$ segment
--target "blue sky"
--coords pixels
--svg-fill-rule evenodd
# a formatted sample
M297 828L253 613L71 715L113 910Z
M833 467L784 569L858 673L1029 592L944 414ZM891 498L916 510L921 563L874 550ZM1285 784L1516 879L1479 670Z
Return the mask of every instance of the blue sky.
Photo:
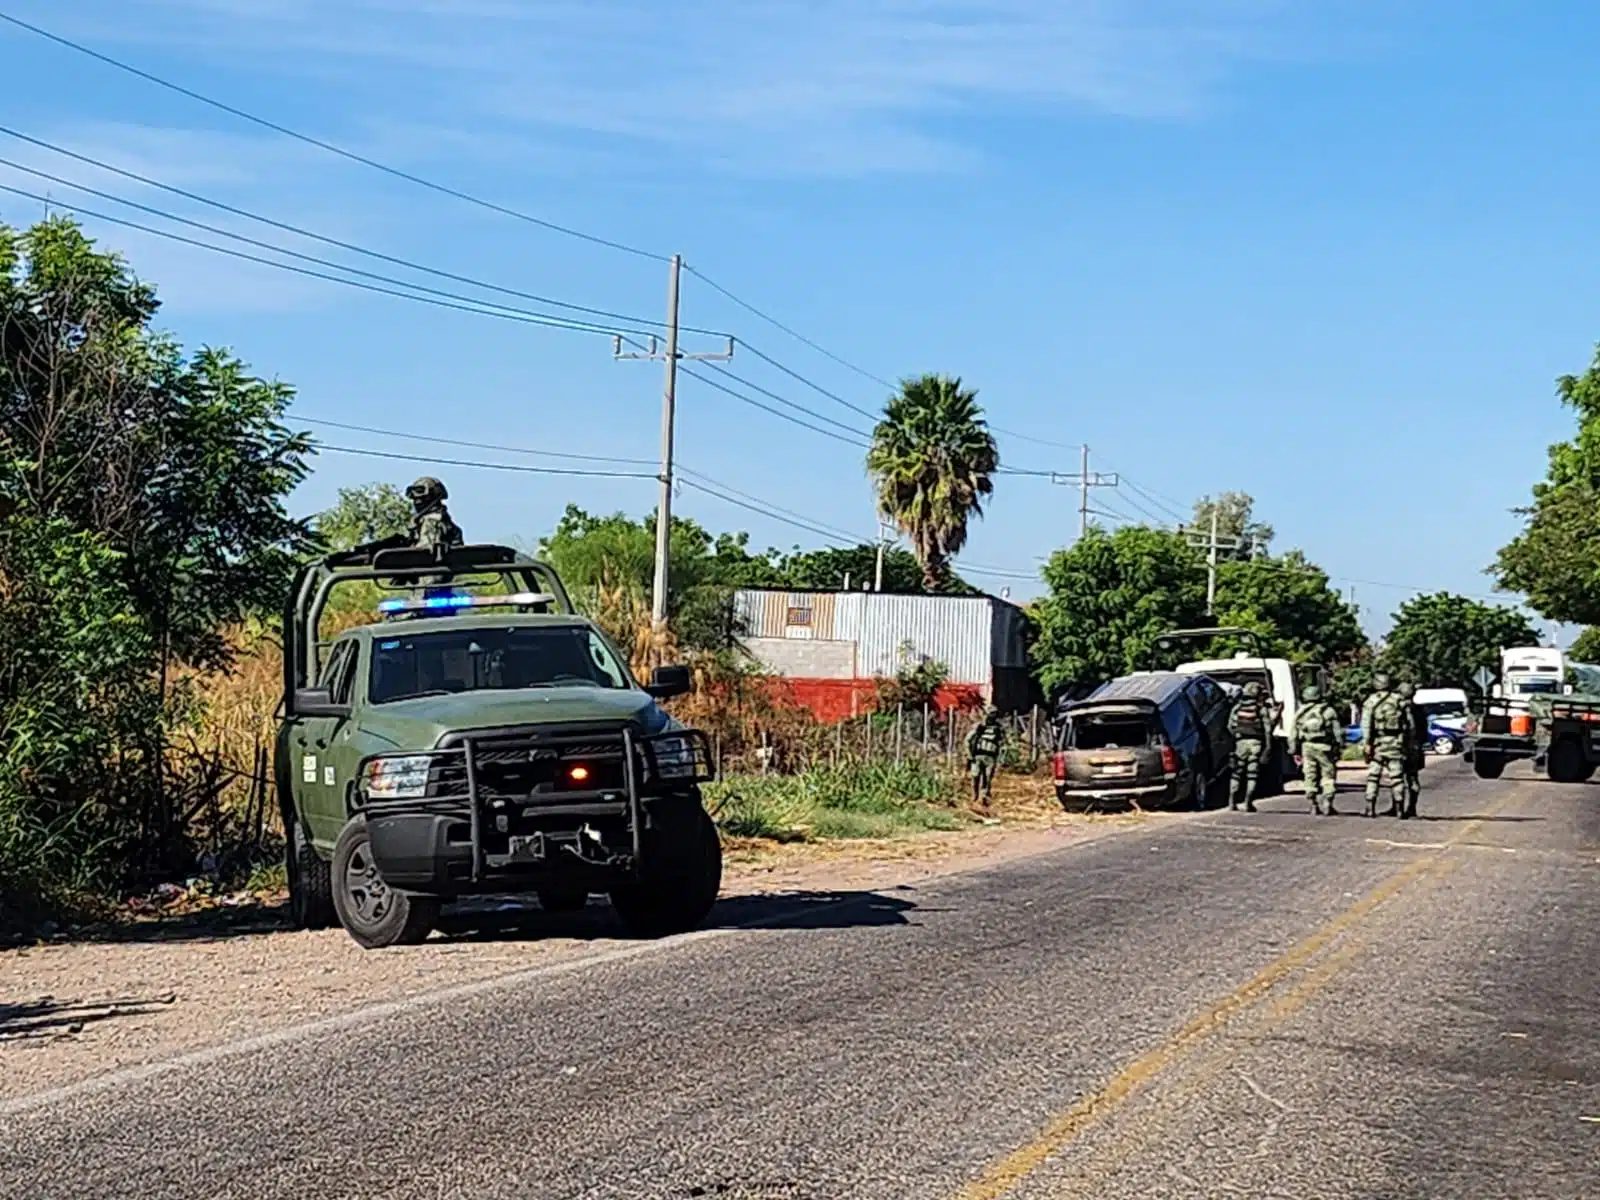
M1413 587L1489 593L1483 573L1570 419L1553 398L1554 377L1583 369L1600 334L1595 195L1598 88L1589 68L1600 12L1579 3L1233 0L783 0L654 4L641 0L5 0L0 8L220 99L432 179L612 239L671 254L875 376L954 372L976 387L996 426L1064 446L1091 445L1091 465L1137 482L1095 502L1133 516L1227 488L1254 494L1260 516L1356 592L1375 631ZM189 344L220 343L300 389L299 414L553 451L651 458L659 441L659 365L613 361L609 339L418 306L256 267L90 220L166 297L163 322ZM666 298L664 266L469 207L263 131L7 27L0 48L8 98L1 124L188 189L385 252L541 295L658 319ZM687 467L827 525L871 537L875 521L858 451L683 380L678 449ZM548 530L566 504L643 512L655 503L651 480L550 477L439 466L470 537L531 539ZM1004 478L963 559L1025 575L1076 532L1076 491L1030 478ZM885 390L765 324L686 275L683 320L731 333L853 404L875 409ZM311 253L328 249L204 209L0 136L0 157ZM311 512L352 482L411 479L421 465L327 454L295 503ZM782 548L818 538L685 488L678 510ZM851 426L864 419L742 350L732 367L748 380ZM1078 452L1002 436L1007 465L1076 470ZM525 463L530 459L320 430L329 443ZM114 206L0 167L0 182L111 212ZM34 220L39 205L0 194L0 218ZM1028 596L1033 584L973 573L977 581Z

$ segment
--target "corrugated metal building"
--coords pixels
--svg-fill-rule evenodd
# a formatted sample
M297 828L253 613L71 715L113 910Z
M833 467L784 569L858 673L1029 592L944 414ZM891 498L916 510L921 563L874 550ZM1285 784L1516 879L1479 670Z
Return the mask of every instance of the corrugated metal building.
M744 630L742 642L766 671L787 678L797 698L827 719L849 716L869 705L877 680L894 677L904 666L933 661L943 663L949 671L941 704L991 701L1005 708L1025 707L1029 695L1023 617L1019 607L991 596L898 595L866 592L791 592L748 589L737 592L734 606Z

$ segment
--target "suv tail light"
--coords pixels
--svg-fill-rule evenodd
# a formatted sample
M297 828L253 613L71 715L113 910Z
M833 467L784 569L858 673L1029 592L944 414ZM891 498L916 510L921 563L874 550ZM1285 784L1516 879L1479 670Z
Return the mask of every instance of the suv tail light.
M1178 757L1174 748L1169 745L1162 745L1161 750L1162 771L1166 774L1177 774L1179 767Z
M1066 762L1066 752L1058 751L1052 755L1052 770L1054 780L1058 782L1064 781L1067 777Z

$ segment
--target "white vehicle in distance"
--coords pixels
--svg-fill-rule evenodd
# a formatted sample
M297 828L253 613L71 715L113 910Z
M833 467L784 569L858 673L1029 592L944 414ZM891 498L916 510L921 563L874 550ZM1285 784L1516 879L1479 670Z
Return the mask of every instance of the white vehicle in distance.
M1422 711L1427 721L1430 747L1436 754L1448 755L1460 752L1469 715L1469 699L1465 690L1460 688L1418 688L1413 699L1413 705Z
M1565 678L1565 655L1556 647L1508 647L1502 651L1500 681L1494 693L1514 707L1525 709L1530 695L1562 695Z

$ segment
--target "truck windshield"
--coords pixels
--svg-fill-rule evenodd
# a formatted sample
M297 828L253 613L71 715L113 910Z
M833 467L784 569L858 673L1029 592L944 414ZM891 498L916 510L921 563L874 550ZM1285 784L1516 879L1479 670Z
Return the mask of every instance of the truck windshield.
M590 630L579 625L466 630L375 638L369 686L369 701L378 704L423 696L476 691L578 686L623 690L630 686L628 676L606 644Z

